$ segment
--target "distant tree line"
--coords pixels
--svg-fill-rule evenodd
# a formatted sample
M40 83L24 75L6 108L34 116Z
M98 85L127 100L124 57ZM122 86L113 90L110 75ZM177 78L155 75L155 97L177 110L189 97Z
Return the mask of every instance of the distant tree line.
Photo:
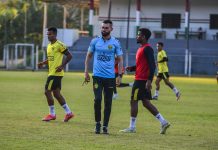
M43 2L36 0L0 0L0 59L2 58L3 50L3 46L10 43L18 43L16 42L25 43L33 43L37 45L41 46L42 41L43 19L43 10L44 12ZM59 28L63 28L63 7L56 3L48 3L48 15L47 26L55 26ZM80 28L80 8L71 8L73 9L68 9L67 28ZM84 23L84 30L88 30L88 9L85 9L84 14L85 18Z

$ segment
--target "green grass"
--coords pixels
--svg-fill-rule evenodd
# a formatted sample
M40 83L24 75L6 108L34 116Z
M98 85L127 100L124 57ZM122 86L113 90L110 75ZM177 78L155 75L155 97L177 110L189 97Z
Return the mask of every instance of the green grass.
M181 90L182 94L181 101L177 102L174 93L161 82L161 87L159 100L153 102L165 118L171 122L171 126L166 135L160 135L159 130L160 126L158 121L145 109L144 109L140 103L137 121L137 133L133 134L125 134L117 132L121 129L128 127L129 123L129 103L131 88L126 88L118 89L119 95L119 99L113 102L112 112L109 129L110 135L97 135L93 134L94 124L93 95L91 83L86 86L81 86L83 79L83 73L66 73L62 85L62 92L71 108L75 112L76 117L67 123L62 122L64 115L63 109L55 102L57 117L56 121L46 122L42 122L41 118L49 112L44 94L44 86L47 76L47 72L24 72L0 71L0 150L52 150L61 149L68 150L112 150L160 150L164 149L169 150L218 150L218 86L214 78L198 78L172 77L171 81ZM124 76L123 82L129 82L133 81L133 76Z

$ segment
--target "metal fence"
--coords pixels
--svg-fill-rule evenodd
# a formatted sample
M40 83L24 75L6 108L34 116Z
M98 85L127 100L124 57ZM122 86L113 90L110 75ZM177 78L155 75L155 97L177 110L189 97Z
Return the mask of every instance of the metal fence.
M207 55L203 56L190 53L186 53L182 54L168 54L169 61L168 63L169 69L169 73L173 75L214 75L218 69L218 67L214 65L214 62L218 61L218 56L214 55ZM84 69L84 63L86 55L86 51L72 51L73 58L69 65L69 70L73 71L75 70L79 71L83 71ZM135 53L128 53L128 66L135 65ZM92 63L89 64L90 72L92 69ZM124 66L126 66L125 61L126 58L124 56L124 62ZM124 51L124 55L126 57L125 53Z

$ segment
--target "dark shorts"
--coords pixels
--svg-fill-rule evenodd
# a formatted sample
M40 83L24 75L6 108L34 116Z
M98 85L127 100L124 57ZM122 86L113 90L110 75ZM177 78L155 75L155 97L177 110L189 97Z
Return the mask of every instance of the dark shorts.
M165 72L163 73L159 73L158 72L157 77L163 79L168 79L170 77L168 73L169 72Z
M118 77L118 73L115 73L115 78L117 78ZM123 74L123 72L121 77L122 79Z
M115 83L115 78L105 78L94 76L93 77L93 90L95 95L95 99L102 99L102 93L104 93L104 97L107 99L111 99L112 100L113 91Z
M151 92L152 91L147 91L149 90L145 89L146 83L146 81L142 80L135 80L132 88L131 99L132 100L150 100L152 99Z
M55 90L59 88L60 90L61 88L61 83L63 76L48 76L45 87L46 90Z

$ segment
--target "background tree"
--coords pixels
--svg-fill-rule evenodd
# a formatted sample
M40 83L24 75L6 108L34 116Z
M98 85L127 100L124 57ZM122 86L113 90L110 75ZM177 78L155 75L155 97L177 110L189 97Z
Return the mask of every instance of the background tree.
M21 42L32 43L41 46L42 42L43 18L43 2L38 0L0 0L0 61L2 58L3 50L3 46L9 43L23 43ZM63 28L63 8L60 4L56 3L48 3L48 22L47 26L54 26L58 28ZM68 6L67 28L75 28L80 29L80 7L74 7ZM88 14L89 12L88 7L84 9L84 30L88 30Z

